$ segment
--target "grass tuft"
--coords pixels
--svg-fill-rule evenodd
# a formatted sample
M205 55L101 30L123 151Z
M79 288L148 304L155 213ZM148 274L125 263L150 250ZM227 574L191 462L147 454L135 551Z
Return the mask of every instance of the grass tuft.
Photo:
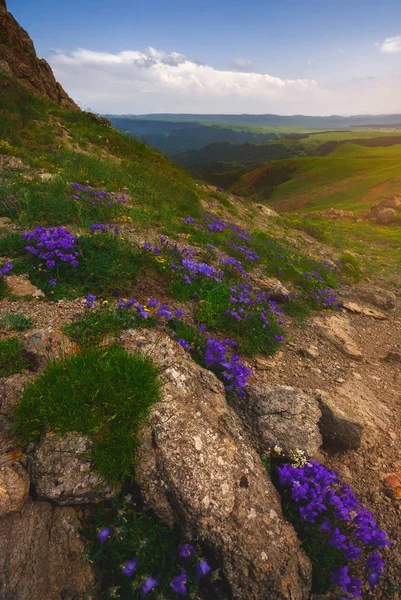
M139 431L153 404L159 400L160 388L156 368L148 359L140 355L130 356L118 344L103 348L90 348L77 355L50 364L40 377L25 390L14 414L14 432L23 446L38 440L45 427L61 433L77 431L89 436L93 442L91 457L98 472L108 481L117 483L133 476Z
M25 353L23 344L17 337L12 338L0 341L0 377L7 377L30 367L30 363Z

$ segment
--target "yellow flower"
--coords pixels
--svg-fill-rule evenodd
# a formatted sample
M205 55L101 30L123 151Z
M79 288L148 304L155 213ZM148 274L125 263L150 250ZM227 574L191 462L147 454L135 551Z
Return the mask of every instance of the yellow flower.
M105 299L102 303L102 306L105 306L109 304L110 303L106 300Z

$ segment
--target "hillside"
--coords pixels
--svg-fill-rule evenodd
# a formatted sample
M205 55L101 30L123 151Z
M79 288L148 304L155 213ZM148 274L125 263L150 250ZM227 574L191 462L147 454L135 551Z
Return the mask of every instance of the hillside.
M316 219L314 227L298 213L281 215L254 198L261 173L243 175L244 196L201 184L155 149L116 130L106 118L78 110L54 80L47 89L3 67L0 45L0 597L5 600L174 599L181 596L206 600L318 600L346 596L396 600L401 594L401 542L399 516L401 490L400 403L401 266L397 225L381 226L345 221L354 238L335 228L337 239L325 239ZM351 181L355 191L366 177L372 186L381 172L395 185L399 145L374 147L340 143L328 156L307 156L269 163L272 201L278 204L320 186ZM14 25L16 52L27 34ZM0 13L12 19L1 0ZM283 138L288 147L301 140ZM327 165L319 178L317 164Z

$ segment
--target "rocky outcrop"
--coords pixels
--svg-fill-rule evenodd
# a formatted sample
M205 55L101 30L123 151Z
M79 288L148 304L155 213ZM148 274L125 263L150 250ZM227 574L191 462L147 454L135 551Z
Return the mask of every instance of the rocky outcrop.
M298 449L305 451L310 458L317 457L322 441L318 425L321 414L316 399L293 387L276 385L249 385L246 389L246 394L244 398L236 397L235 406L251 436L252 441L256 444L259 452L263 452L277 445L287 452Z
M359 314L379 320L384 320L389 319L387 315L381 311L357 303L352 301L346 301L341 304L347 311L355 314Z
M144 499L164 521L171 525L178 523L187 530L197 532L201 530L206 543L220 564L235 597L245 600L253 598L283 600L305 600L309 597L311 566L301 550L292 527L284 521L278 495L267 475L257 454L245 437L239 418L225 402L223 386L212 373L201 368L188 359L183 349L165 334L150 330L128 330L121 335L121 341L128 352L142 352L149 356L160 369L163 382L162 400L154 408L143 431L137 473Z
M15 78L28 90L44 99L55 103L65 108L79 110L75 103L56 80L48 63L43 59L38 59L32 40L28 34L18 23L7 9L5 0L0 0L0 72L10 77Z
M321 412L320 429L323 441L323 446L326 451L335 453L358 449L361 446L364 427L363 423L359 422L351 412L347 410L346 405L339 406L335 399L331 398L327 394L320 393L318 396Z
M39 444L29 457L29 470L32 482L39 498L53 501L61 505L70 505L92 503L99 503L112 498L118 491L107 483L94 471L93 466L88 458L92 445L91 441L85 436L77 432L69 432L61 436L49 431L44 434Z
M354 359L362 360L363 356L362 353L355 339L356 333L353 329L348 319L344 316L335 314L325 318L317 317L314 319L314 323L318 328L320 334L335 346L344 354Z
M354 288L355 293L358 298L385 310L394 308L396 304L396 295L392 291L364 282L362 282Z
M11 514L0 521L0 599L5 600L82 600L94 587L94 577L90 564L84 558L84 543L79 534L80 524L80 513L69 507L55 507L46 502L35 502L28 500L20 513Z

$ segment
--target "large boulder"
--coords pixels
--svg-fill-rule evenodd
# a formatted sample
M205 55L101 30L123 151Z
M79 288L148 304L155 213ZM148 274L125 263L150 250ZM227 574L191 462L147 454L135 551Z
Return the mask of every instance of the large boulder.
M287 452L298 449L304 450L309 457L317 457L322 441L318 425L321 414L317 400L312 397L293 387L277 385L263 385L251 384L246 389L246 396L242 398L237 396L235 400L235 407L251 437L252 441L257 444L258 451L263 452L277 445Z
M341 404L340 407L336 398L333 398L323 393L318 394L321 411L320 429L323 441L323 446L326 451L335 453L358 449L361 445L364 428L364 424L357 420L351 411L347 410L347 405Z
M69 507L55 507L46 502L35 502L28 500L20 513L14 513L0 520L0 600L82 600L87 592L92 591L95 583L93 573L89 563L84 558L84 543L79 534L81 526L80 513Z
M88 457L93 443L85 436L77 432L68 432L62 436L48 430L43 436L39 444L29 457L29 469L32 482L39 498L47 499L62 505L97 503L113 498L117 490L112 486L106 483L94 470L92 463Z
M150 330L128 330L121 335L121 340L128 352L141 352L150 357L159 368L163 384L162 401L154 407L142 434L142 444L138 460L137 475L145 501L169 526L177 523L188 530L202 533L204 540L222 566L222 570L232 589L233 597L245 600L253 598L283 600L306 600L309 596L311 577L311 566L301 550L293 529L283 518L278 494L269 479L257 454L250 444L234 411L226 404L223 387L214 375L193 363L183 349L165 334Z

